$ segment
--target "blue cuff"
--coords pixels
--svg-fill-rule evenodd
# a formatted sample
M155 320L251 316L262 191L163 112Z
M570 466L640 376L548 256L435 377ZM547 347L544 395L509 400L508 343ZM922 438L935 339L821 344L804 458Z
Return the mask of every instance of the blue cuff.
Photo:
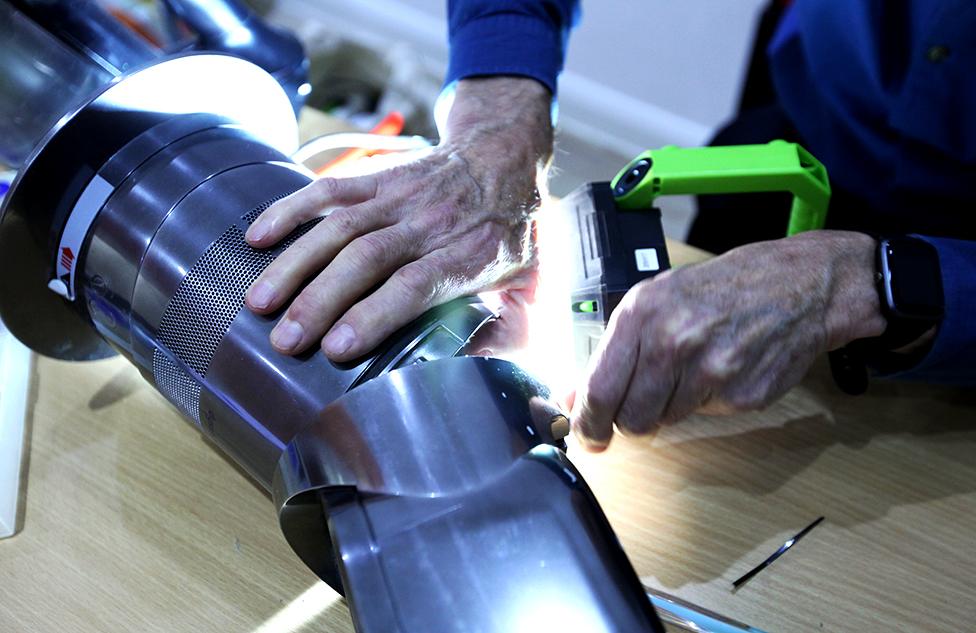
M561 25L542 15L485 11L480 15L468 16L457 21L452 19L450 38L450 60L445 85L467 77L478 76L513 75L533 78L545 85L555 97L557 78L563 67L565 43L570 24Z
M918 236L935 246L939 255L945 301L945 315L930 350L920 362L909 370L891 375L890 378L962 385L976 384L976 242L942 238Z

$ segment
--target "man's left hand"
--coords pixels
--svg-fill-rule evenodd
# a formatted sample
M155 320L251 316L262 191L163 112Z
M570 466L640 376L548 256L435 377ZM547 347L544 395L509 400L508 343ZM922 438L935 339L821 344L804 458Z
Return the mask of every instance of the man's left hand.
M330 360L345 363L366 354L393 332L432 307L457 297L489 290L532 291L537 273L532 215L541 200L537 185L552 152L551 95L546 87L531 78L491 77L460 80L441 143L425 156L407 164L370 175L342 179L322 178L271 206L250 226L245 239L256 248L272 247L304 222L324 216L323 220L284 251L256 280L246 295L247 306L258 314L271 314L287 306L271 334L270 344L281 353L298 354L319 343Z

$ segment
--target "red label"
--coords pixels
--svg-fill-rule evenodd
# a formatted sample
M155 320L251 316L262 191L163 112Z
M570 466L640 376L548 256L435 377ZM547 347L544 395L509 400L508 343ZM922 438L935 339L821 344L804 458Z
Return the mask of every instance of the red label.
M63 268L70 270L74 259L74 255L72 251L69 247L62 247L61 251L62 250L60 262Z

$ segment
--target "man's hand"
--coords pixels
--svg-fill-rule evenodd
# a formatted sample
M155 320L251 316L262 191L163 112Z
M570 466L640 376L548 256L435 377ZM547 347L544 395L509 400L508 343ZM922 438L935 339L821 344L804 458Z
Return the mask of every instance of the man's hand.
M874 239L865 235L847 232L817 231L779 240L743 246L707 262L676 269L632 287L612 315L607 330L591 362L589 374L573 403L572 424L582 445L592 450L603 450L611 439L614 423L623 434L645 434L660 424L675 422L694 412L722 414L765 407L802 379L816 356L856 339L880 335L886 327L874 285Z
M367 353L387 336L433 306L459 296L487 290L532 287L535 281L536 262L530 215L539 205L538 181L552 153L551 96L545 87L531 79L499 77L460 81L441 144L415 162L376 174L346 179L323 178L271 206L251 226L245 238L253 247L264 248L274 245L302 223L324 215L324 219L277 258L253 284L245 297L249 309L261 314L272 313L291 301L271 335L272 345L281 352L293 355L321 342L323 350L333 361L346 361ZM291 296L309 278L310 282L292 301Z

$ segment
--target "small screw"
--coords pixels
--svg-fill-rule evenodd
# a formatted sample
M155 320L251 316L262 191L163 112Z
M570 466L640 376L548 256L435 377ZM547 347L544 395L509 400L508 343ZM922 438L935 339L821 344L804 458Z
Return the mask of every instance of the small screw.
M551 418L550 422L551 426L551 431L554 441L558 441L564 439L570 433L570 421L565 415L557 414Z

